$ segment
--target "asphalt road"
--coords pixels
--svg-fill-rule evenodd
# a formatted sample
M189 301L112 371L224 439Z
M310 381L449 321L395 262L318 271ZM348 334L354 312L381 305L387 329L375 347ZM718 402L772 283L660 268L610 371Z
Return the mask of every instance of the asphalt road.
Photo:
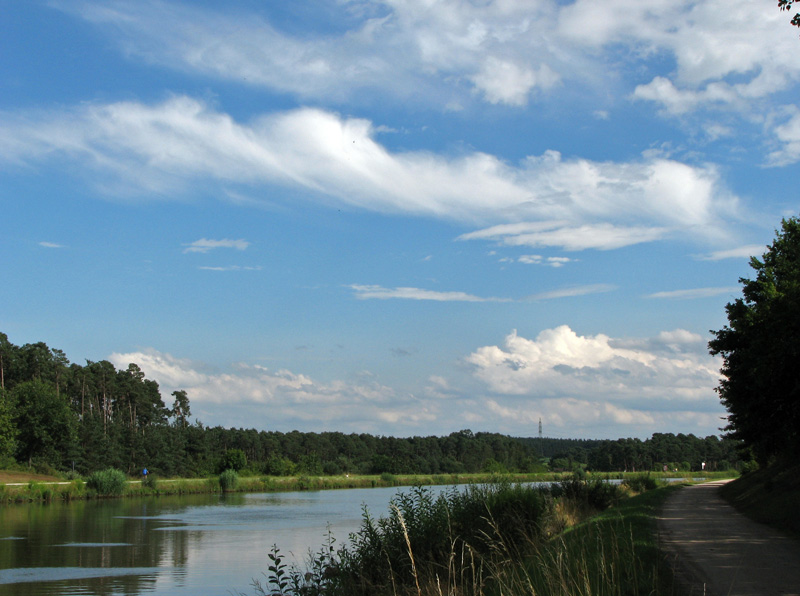
M658 521L661 544L668 554L677 572L678 582L689 596L800 595L800 543L775 530L744 517L718 495L718 490L725 480L684 487L668 499Z

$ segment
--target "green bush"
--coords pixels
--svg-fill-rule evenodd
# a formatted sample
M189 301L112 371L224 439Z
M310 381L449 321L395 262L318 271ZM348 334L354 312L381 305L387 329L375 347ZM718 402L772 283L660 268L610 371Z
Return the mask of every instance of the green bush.
M584 480L580 475L576 474L571 478L563 481L552 486L551 493L555 498L566 498L579 505L589 506L597 510L602 511L609 508L619 500L620 492L618 486L599 478Z
M628 478L623 481L623 484L627 486L632 490L638 493L640 493L657 488L658 484L657 480L648 473L643 473Z
M381 481L390 485L394 486L397 482L396 476L388 472L382 472L380 476Z
M220 488L224 491L233 491L237 489L239 479L236 471L231 469L227 469L220 474L219 478L219 482Z
M127 479L123 472L114 468L107 468L107 469L95 472L90 475L87 481L87 487L102 496L117 496L122 494L126 485Z

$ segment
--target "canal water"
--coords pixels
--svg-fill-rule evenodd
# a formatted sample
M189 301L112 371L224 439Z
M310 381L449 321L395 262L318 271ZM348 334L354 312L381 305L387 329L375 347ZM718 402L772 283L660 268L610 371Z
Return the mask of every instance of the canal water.
M201 596L208 595L254 594L250 581L267 571L269 550L276 543L289 562L303 563L309 549L316 552L325 543L329 527L339 546L347 542L349 534L359 529L364 504L374 518L387 514L390 499L403 489L379 488L282 493L202 495L7 506L0 508L0 595L133 595L144 594Z

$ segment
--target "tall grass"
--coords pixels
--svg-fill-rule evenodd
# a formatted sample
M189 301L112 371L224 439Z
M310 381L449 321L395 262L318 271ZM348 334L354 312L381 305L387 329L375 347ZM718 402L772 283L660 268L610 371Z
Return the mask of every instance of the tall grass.
M87 480L86 486L100 496L117 496L122 495L127 483L127 478L123 472L114 468L108 468L106 469L92 473Z
M219 483L221 490L227 492L236 490L239 482L239 478L237 473L232 469L228 469L219 474Z
M360 530L350 536L349 544L335 551L330 540L318 553L309 555L307 569L287 568L277 547L272 548L267 583L253 582L257 594L281 596L320 595L508 596L526 594L557 594L567 596L585 596L659 593L665 577L660 570L654 526L653 512L663 491L652 491L630 499L621 499L628 489L575 478L549 489L503 483L452 489L435 496L427 488L417 487L392 499L387 516L375 520L365 508ZM615 504L619 505L598 516L598 511Z

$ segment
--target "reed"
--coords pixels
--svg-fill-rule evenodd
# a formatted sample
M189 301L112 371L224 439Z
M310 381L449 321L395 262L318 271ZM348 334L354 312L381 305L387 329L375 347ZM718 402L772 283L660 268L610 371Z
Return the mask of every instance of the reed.
M375 519L365 509L360 530L351 536L347 545L335 551L331 541L316 554L309 554L306 570L278 565L283 560L276 545L270 553L271 564L266 584L254 583L258 593L280 596L318 595L433 596L504 596L550 594L577 596L671 593L669 570L662 567L658 552L654 515L670 488L662 488L624 499L626 488L599 489L595 483L576 478L552 490L504 483L448 491L436 497L422 486L398 495L392 500L387 517ZM617 504L600 514L592 503L603 505Z
M99 496L121 496L126 489L127 479L125 475L122 471L112 468L107 469L95 472L89 476L86 483L87 487L94 493Z

